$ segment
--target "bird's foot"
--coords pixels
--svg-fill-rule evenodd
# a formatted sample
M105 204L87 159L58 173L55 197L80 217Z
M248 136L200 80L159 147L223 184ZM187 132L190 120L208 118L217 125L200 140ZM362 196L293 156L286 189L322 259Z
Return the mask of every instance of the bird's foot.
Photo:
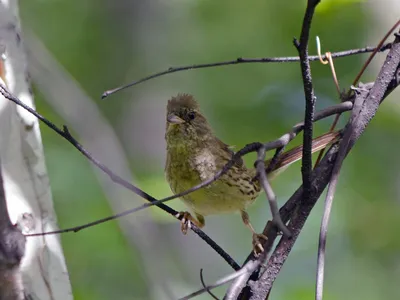
M249 216L246 211L242 210L241 213L242 218L243 222L249 229L252 233L253 234L252 239L253 251L255 256L257 256L261 253L265 251L262 245L261 240L265 241L264 242L268 240L268 238L263 234L258 234L254 229L251 223L250 224Z
M264 242L268 240L268 238L263 234L258 234L254 232L253 233L252 242L254 255L257 256L263 252L264 252L264 248L263 248L261 240L265 241Z
M201 229L204 225L204 221L203 223L195 219L189 212L185 211L181 211L175 216L180 219L181 223L181 230L184 235L186 235L189 228L190 230L193 223L195 225Z
M186 212L182 211L175 216L178 218L180 218L181 226L181 230L184 235L186 235L189 228L190 230L191 226L191 222L193 218L189 212L185 211Z

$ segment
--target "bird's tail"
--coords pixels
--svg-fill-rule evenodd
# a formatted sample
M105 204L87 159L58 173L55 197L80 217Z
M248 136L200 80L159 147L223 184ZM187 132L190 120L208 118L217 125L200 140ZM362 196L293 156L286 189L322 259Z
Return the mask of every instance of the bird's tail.
M268 176L269 178L274 177L286 169L288 166L302 158L303 145L300 145L285 152L281 154L277 162L271 170L267 170ZM312 144L312 153L314 153L324 149L328 146L337 141L340 137L340 130L335 132L330 132L313 139ZM268 167L271 161L271 159L265 162L266 167Z

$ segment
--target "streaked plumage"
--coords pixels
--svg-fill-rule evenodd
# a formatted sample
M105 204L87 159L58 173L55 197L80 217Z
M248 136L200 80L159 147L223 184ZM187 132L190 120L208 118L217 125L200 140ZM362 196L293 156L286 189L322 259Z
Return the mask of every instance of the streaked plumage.
M191 95L185 94L180 94L168 100L166 129L167 157L165 171L167 180L173 193L180 193L214 176L232 157L234 153L229 147L215 136L210 125L200 111L199 105ZM240 158L228 172L219 179L208 186L182 197L185 204L195 213L199 226L204 226L204 216L214 214L226 213L238 211L242 212L243 221L254 231L248 221L248 217L244 210L258 197L261 190L259 182L255 178L256 172L254 168L248 169ZM276 168L281 168L301 158L301 147L297 147L281 156ZM335 132L316 139L313 145L313 152L323 149L338 136Z

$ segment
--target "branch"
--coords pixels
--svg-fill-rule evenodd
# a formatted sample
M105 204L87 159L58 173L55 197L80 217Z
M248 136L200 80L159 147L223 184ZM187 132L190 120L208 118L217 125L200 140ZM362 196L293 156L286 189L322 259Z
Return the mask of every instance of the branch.
M268 180L266 172L265 163L264 163L266 151L264 147L261 147L258 151L258 157L256 161L256 168L258 176L258 179L262 186L266 194L267 199L269 203L272 216L272 221L283 234L287 237L291 237L291 232L287 228L282 220L280 216L275 193L274 193L270 184Z
M320 1L318 0L308 0L300 37L300 42L294 39L294 43L299 53L301 70L302 74L305 97L305 110L304 125L303 148L302 169L301 167L303 184L305 193L304 197L306 199L311 196L311 182L312 160L312 151L313 121L315 110L315 106L316 98L314 94L310 65L308 55L308 43L311 24L315 9Z
M364 72L370 63L377 53L379 48L381 48L389 37L393 32L400 24L400 18L385 35L381 40L374 51L373 50L371 55L370 55L360 71L357 75L353 82L353 85L356 85L359 81Z
M190 70L224 66L241 64L254 63L288 63L301 61L299 57L266 57L264 58L238 58L234 60L220 62L200 64L189 65L187 66L171 67L166 70L155 73L120 87L106 91L102 95L102 100L109 96L115 93L125 89L145 82L155 78L174 73L184 71ZM355 55L372 52L376 50L376 47L366 47L364 48L354 49L331 53L332 58L340 58ZM377 50L378 52L382 52L387 50L391 48L391 43L387 43ZM309 56L309 61L318 61L320 57L316 55L314 56ZM323 55L322 58L325 59L327 55Z
M234 273L228 275L220 279L213 284L204 287L184 297L178 299L181 300L188 300L211 290L212 289L230 282L231 281L235 279L248 273L252 273L259 265L259 261L255 261L255 262L250 263L244 267Z
M213 299L218 300L219 300L218 297L215 296L207 287L204 280L203 275L203 269L200 269L200 278L203 288L205 288L207 292Z

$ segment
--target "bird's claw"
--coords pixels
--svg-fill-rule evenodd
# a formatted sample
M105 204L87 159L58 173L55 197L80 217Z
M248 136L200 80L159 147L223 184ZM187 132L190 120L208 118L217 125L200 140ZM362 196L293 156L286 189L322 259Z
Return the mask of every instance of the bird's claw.
M254 255L257 256L263 252L264 252L264 249L260 240L264 240L264 242L268 240L268 239L264 234L260 234L254 233L253 234L252 242Z
M184 235L186 235L188 230L191 229L191 226L193 218L190 213L186 211L186 212L181 211L175 216L178 218L180 218L181 226L181 230Z

